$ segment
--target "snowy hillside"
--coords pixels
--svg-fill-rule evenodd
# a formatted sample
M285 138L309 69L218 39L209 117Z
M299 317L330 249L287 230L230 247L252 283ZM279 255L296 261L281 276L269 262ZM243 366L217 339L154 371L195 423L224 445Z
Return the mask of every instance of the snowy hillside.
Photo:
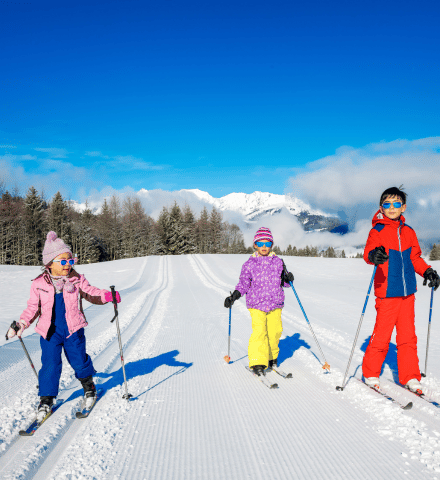
M318 232L329 231L337 233L347 233L348 229L346 223L336 216L312 208L301 200L289 195L279 195L256 191L251 194L239 193L234 193L218 198L212 197L209 193L195 189L184 189L177 191L151 190L142 189L135 193L139 197L146 213L156 220L164 206L169 207L176 201L182 208L187 204L198 215L205 206L210 210L213 206L221 211L225 220L231 223L236 223L242 230L246 243L251 245L255 227L263 225L283 231L282 235L277 238L276 243L283 248L296 242L300 246L305 246L310 239L305 240L301 238L304 232ZM103 200L103 198L88 200L87 206L94 213L100 213ZM86 204L70 201L71 206L80 213L86 209ZM316 243L327 245L332 243L328 238L320 241L315 239ZM339 246L340 238L336 235L335 246Z
M26 305L31 281L39 272L37 267L0 266L2 299L0 354L0 479L116 479L220 479L390 479L413 478L440 479L440 409L393 384L397 368L394 336L381 379L388 392L402 403L413 402L413 409L405 411L351 377L344 392L334 390L342 381L373 269L360 260L286 257L286 264L295 275L295 286L332 371L326 374L321 367L322 359L292 291L288 288L283 316L284 331L280 343L281 368L294 374L292 380L270 373L280 388L271 391L245 370L247 362L247 343L251 330L249 314L242 298L232 308L231 364L222 359L227 353L228 312L223 306L224 298L236 283L246 255L195 255L191 256L146 257L77 267L93 285L104 288L114 284L121 293L120 316L129 391L134 396L130 402L122 399L123 382L112 306L88 306L85 313L89 322L86 332L88 351L97 370L96 380L105 393L88 419L78 420L73 417L83 392L70 367L64 362L60 396L64 403L33 437L17 438L18 431L26 425L37 402L35 378L17 339L5 343L4 334ZM440 402L440 334L438 302L435 297L427 378L422 381L428 394ZM424 367L430 291L419 283L416 305L416 325L419 342L419 357ZM360 378L363 353L374 325L374 297L369 303L349 374ZM39 336L29 329L23 338L37 369L40 365Z

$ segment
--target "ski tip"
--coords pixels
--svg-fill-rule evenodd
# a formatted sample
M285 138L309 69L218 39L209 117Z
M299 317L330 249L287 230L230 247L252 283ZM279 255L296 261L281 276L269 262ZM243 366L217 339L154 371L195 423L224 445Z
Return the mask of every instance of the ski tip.
M231 360L231 358L227 355L223 357L225 358L224 359L226 362L227 363L229 364Z
M402 410L410 410L412 408L413 404L414 403L410 402L402 408L404 409Z

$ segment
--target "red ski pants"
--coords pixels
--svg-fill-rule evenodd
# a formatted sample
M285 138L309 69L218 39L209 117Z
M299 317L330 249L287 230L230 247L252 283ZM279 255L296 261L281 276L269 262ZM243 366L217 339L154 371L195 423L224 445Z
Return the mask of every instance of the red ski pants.
M394 327L396 327L397 363L398 365L399 383L405 384L411 379L415 378L420 381L421 377L419 367L417 351L417 337L415 332L414 313L414 308L415 298L413 294L405 297L383 298L376 298L376 307L377 315L374 330L364 356L363 364L362 368L364 377L379 377L381 372L382 366L389 348L389 344Z

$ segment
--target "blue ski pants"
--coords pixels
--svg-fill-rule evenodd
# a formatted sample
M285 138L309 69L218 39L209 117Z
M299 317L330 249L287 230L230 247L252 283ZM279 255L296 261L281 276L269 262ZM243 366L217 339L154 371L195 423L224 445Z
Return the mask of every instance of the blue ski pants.
M59 385L62 369L62 352L63 348L67 360L74 370L77 379L82 379L94 374L95 372L91 358L86 352L86 341L83 328L69 336L69 332L65 318L65 313L64 302L62 298L62 294L55 295L54 318L47 339L40 337L40 344L42 352L42 366L39 372L39 396L51 396L55 397L58 395Z

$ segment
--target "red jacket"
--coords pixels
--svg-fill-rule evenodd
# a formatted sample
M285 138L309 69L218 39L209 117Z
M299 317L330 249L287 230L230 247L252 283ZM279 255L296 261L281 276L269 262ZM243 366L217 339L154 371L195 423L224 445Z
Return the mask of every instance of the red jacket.
M422 276L429 267L421 257L421 250L414 230L404 223L405 219L402 214L399 220L392 220L383 215L379 210L374 216L372 221L373 227L369 234L364 253L364 259L368 264L372 264L368 258L369 252L380 246L384 246L389 258L384 264L378 265L374 281L375 289L375 295L382 298L387 297L398 297L410 295L417 291L415 272Z

